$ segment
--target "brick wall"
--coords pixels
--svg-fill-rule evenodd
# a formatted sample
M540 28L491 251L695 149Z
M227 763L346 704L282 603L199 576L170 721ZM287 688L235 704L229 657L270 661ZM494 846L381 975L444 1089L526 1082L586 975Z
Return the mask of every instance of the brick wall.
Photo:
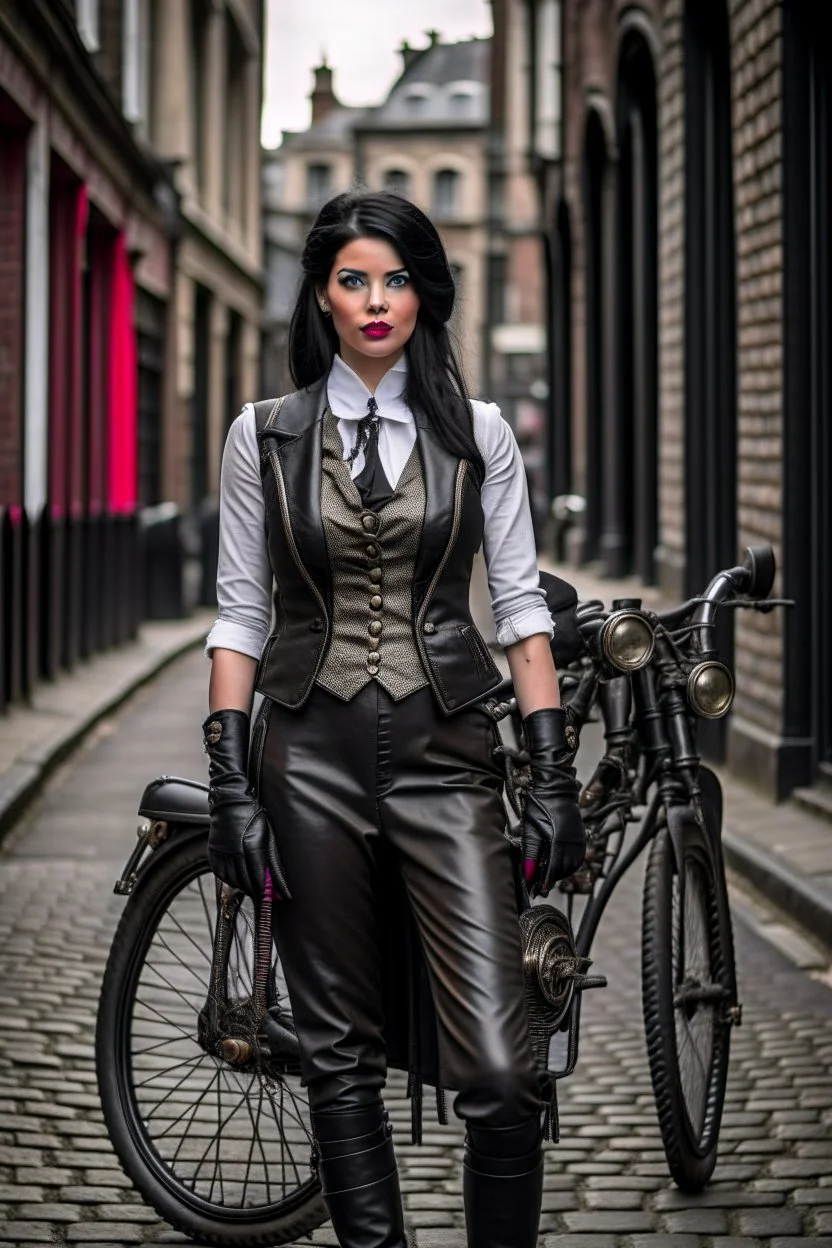
M778 0L728 0L732 71L733 177L737 307L737 554L746 544L771 543L779 557L781 543L783 438L781 104L781 5ZM659 525L658 575L661 584L674 596L683 590L686 551L685 486L685 133L684 0L665 0L652 8L660 47L657 62L659 133ZM565 55L566 133L565 192L570 209L573 249L572 308L574 489L586 487L585 229L582 188L584 139L588 108L595 104L614 118L620 19L630 6L614 0L565 0ZM740 614L736 620L738 697L729 735L729 756L734 763L760 775L768 766L773 788L777 736L782 718L783 645L782 612L767 616Z
M733 0L730 11L732 54L737 277L738 544L771 543L779 557L781 540L783 431L782 424L782 264L781 145L782 141L781 18L779 0ZM737 715L769 731L780 724L782 704L783 635L781 611L765 616L742 614L737 621Z
M16 505L21 503L21 478L23 375L24 256L26 185L26 131L15 122L0 96L0 505Z

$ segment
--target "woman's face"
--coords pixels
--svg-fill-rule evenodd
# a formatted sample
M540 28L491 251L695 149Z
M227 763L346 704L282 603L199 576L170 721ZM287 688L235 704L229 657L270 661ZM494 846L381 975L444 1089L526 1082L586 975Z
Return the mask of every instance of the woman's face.
M347 243L335 257L326 288L318 294L330 308L334 328L339 338L341 356L348 364L360 357L384 361L390 367L398 360L414 330L420 302L401 257L390 243L380 238L360 238Z

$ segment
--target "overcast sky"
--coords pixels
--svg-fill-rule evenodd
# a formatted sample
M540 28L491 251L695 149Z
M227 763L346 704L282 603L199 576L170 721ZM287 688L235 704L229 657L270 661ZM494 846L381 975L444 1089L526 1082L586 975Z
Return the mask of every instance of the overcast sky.
M416 48L426 45L425 30L437 28L444 43L491 34L489 0L267 0L267 32L265 94L262 139L264 146L273 147L279 143L281 130L305 130L310 120L308 96L312 87L312 70L324 53L335 74L335 89L342 102L353 106L380 103L400 71L402 62L397 50L405 38Z

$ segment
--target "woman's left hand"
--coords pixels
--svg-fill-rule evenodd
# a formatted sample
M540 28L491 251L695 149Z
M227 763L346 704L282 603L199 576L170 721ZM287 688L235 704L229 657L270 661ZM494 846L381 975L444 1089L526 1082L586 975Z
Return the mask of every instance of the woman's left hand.
M521 828L521 842L525 880L532 895L547 895L556 881L575 873L584 861L586 850L586 835L578 800L579 788L573 764L576 742L570 746L566 732L575 732L567 724L565 711L557 707L534 711L524 719L525 736L531 764L531 784L526 793Z

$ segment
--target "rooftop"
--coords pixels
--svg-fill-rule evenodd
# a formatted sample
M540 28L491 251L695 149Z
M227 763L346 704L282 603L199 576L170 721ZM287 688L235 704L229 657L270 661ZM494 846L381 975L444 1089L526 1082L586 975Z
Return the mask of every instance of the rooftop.
M382 104L364 111L364 116L355 122L363 129L419 129L424 127L481 128L487 124L489 113L490 39L473 39L451 44L442 44L437 40L421 51L409 54L407 66Z

